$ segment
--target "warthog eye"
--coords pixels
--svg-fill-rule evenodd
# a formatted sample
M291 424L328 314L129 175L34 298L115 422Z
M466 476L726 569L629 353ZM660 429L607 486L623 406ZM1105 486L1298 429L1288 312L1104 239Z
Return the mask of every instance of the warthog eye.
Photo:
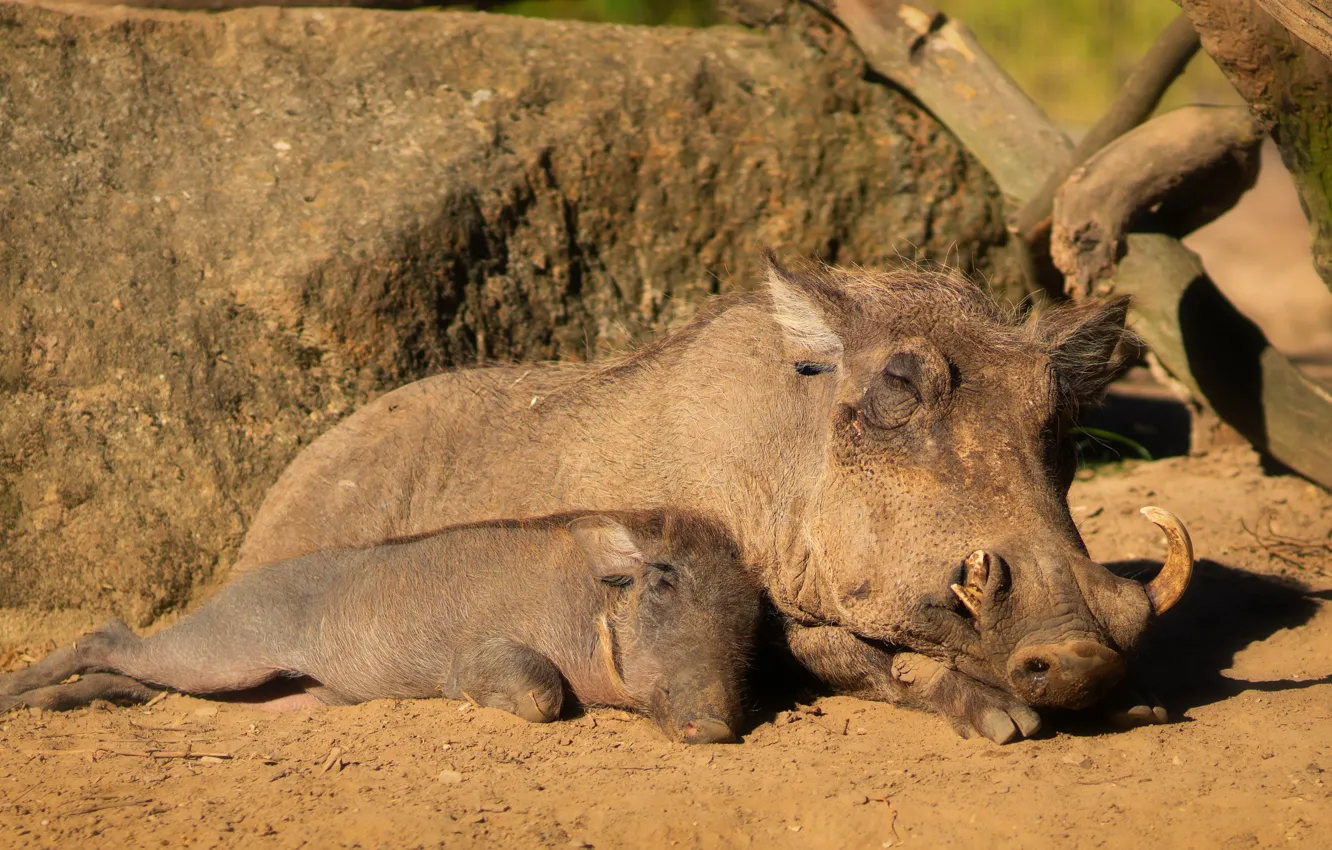
M600 578L601 582L606 585L616 587L630 587L634 582L633 577L626 575L611 575Z

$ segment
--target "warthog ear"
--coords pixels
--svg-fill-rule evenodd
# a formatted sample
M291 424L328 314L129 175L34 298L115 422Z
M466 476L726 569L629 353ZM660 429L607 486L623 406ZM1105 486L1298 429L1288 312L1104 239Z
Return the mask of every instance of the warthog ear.
M1074 306L1056 308L1043 313L1037 317L1037 330L1049 345L1062 400L1076 406L1097 400L1111 380L1124 368L1128 354L1124 341L1132 341L1132 334L1124 328L1130 300L1129 296L1118 296L1107 301L1094 301Z
M644 574L644 557L628 529L610 517L602 515L584 516L572 521L568 527L574 539L586 557L588 566L593 575L605 583L622 586L629 584Z
M787 270L780 265L774 254L767 252L764 256L767 273L766 285L773 301L773 316L783 330L790 345L803 355L830 362L828 371L834 368L844 349L843 341L829 323L827 316L836 306L836 294L816 275Z

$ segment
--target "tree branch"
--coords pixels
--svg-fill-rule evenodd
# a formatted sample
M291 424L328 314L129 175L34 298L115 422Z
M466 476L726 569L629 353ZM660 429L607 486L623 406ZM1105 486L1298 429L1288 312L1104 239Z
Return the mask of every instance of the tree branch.
M1030 245L1040 241L1048 224L1055 192L1073 170L1110 142L1140 124L1154 112L1166 90L1183 71L1200 47L1199 37L1187 15L1180 14L1162 32L1128 77L1108 109L1077 144L1067 166L1051 173L1039 190L1013 218L1013 228Z
M1045 169L1066 164L1072 147L1066 136L1052 125L1042 109L1025 94L1017 83L981 48L968 28L927 5L896 0L809 0L837 20L851 33L872 67L915 96L974 154L1005 194L1020 204L1040 190L1046 174L1032 169L1027 158L1033 143L1046 153Z
M1332 140L1332 59L1286 29L1254 0L1183 0L1182 5L1200 34L1204 49L1212 56L1273 137L1299 191L1312 230L1315 267L1326 284L1332 289ZM1285 6L1301 5L1290 1Z
M1259 150L1265 135L1246 107L1186 107L1158 117L1113 141L1070 175L1056 194L1050 244L1051 259L1065 276L1065 291L1076 300L1107 292L1123 250L1125 234L1152 218L1152 230L1163 226L1162 216L1150 212L1174 199L1173 209L1187 211L1189 227L1203 224L1192 203L1203 189L1216 200L1201 210L1215 215L1228 209L1255 183L1260 167Z
M1258 0L1259 4L1278 22L1291 32L1326 56L1332 57L1332 4L1325 0Z

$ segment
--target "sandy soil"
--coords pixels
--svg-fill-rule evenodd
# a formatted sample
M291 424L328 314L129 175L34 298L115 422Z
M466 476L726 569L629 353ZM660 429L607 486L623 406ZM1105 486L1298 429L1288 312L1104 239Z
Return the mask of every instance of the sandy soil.
M957 738L936 717L845 698L778 696L757 707L753 727L740 745L690 748L665 742L644 719L602 710L548 726L530 726L499 712L447 701L391 702L279 715L174 695L147 709L92 708L63 715L22 710L0 718L0 846L396 846L975 847L1205 847L1332 846L1332 499L1297 477L1265 475L1255 455L1236 450L1104 470L1075 483L1071 503L1094 556L1129 572L1158 562L1164 541L1135 511L1144 502L1170 506L1190 523L1201 562L1187 600L1160 622L1138 668L1179 719L1173 725L1115 732L1086 717L1051 717L1046 735L1006 747Z

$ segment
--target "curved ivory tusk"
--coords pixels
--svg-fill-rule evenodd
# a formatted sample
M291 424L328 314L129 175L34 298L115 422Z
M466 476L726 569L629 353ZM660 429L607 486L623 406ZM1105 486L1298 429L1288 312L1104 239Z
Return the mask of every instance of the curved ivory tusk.
M979 597L970 588L957 584L951 584L950 588L952 591L971 614L974 618L979 618L980 614L979 607Z
M1160 572L1145 588L1153 613L1159 615L1175 605L1182 596L1190 580L1194 561L1191 539L1183 523L1173 514L1159 507L1149 506L1139 509L1144 516L1163 530L1167 539L1167 557Z

